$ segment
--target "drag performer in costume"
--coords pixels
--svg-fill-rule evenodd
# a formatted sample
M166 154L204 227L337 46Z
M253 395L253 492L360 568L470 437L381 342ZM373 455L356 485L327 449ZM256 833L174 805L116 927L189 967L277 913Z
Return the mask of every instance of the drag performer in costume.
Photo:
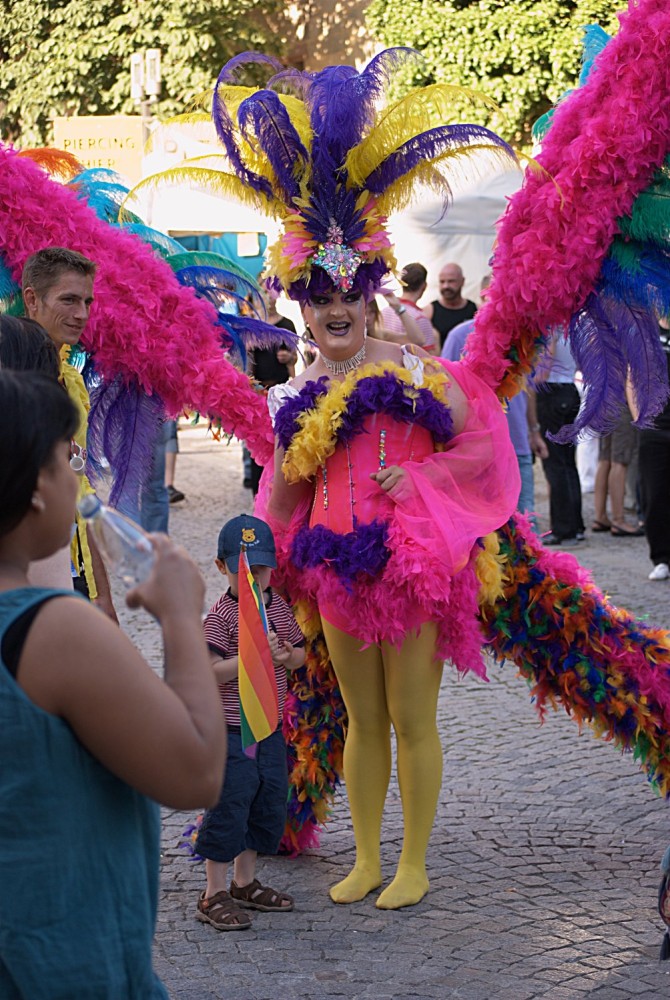
M444 126L444 90L428 87L381 111L380 99L398 54L382 54L361 74L348 67L332 67L315 76L278 69L274 82L261 92L237 85L241 57L223 69L214 99L214 117L224 149L220 171L193 164L193 176L282 218L285 234L270 261L270 273L301 302L327 357L335 364L361 356L354 372L318 368L275 413L283 478L271 501L285 518L299 495L284 542L283 574L292 597L299 600L310 647L306 667L294 677L284 722L292 748L290 821L285 844L294 851L313 844L338 779L345 718L315 605L335 619L330 637L349 639L336 616L340 608L357 604L355 645L397 649L407 633L417 642L435 631L436 648L462 667L479 668L478 647L486 641L499 659L513 661L528 680L540 712L559 705L620 748L632 750L661 794L670 794L670 643L666 634L611 606L570 554L544 551L525 520L517 515L478 542L470 531L486 532L488 521L439 537L437 521L412 515L408 489L419 506L442 489L450 448L456 455L479 400L482 381L501 397L513 395L554 326L574 323L572 344L590 388L582 419L606 419L630 370L646 421L661 407L668 388L653 377L666 369L656 364L653 339L636 352L632 318L639 318L641 300L668 304L667 253L633 250L633 279L622 265L632 242L649 238L637 207L654 199L670 144L670 13L664 0L638 0L622 18L621 30L597 59L587 83L558 107L539 160L543 171L529 171L500 228L489 298L479 313L466 363L448 369L382 345L387 355L362 343L357 316L345 317L348 291L367 297L393 265L383 217L406 204L414 180L444 187L441 168L464 142L502 147L486 130ZM71 246L97 261L99 275L87 338L102 377L157 395L169 414L185 406L221 416L224 427L246 440L261 465L272 455L272 432L264 401L222 356L215 309L179 286L170 269L133 236L103 225L86 204L13 151L0 147L0 250L15 277L27 255L46 244ZM412 873L390 888L384 905L396 906L419 899L427 884L418 859L432 819L429 789L416 811L405 793ZM610 276L627 322L617 333L603 279ZM388 698L380 693L365 713L389 731ZM483 447L471 472L465 451L459 453L464 482L489 468ZM360 851L379 835L356 824ZM330 468L335 469L338 512L331 511ZM363 513L353 524L359 496L346 490L360 485ZM327 305L340 314L321 321L318 312ZM405 460L412 435L421 451ZM497 505L494 479L491 492L478 497ZM469 626L478 605L479 631ZM317 501L310 526L309 497ZM339 353L343 330L350 345ZM505 516L501 500L493 521Z

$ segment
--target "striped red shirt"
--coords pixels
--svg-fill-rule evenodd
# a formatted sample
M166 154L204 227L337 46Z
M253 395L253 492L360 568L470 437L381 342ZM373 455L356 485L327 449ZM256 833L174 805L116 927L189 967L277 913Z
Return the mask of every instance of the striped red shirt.
M238 655L238 637L239 625L238 600L228 589L211 608L204 621L204 631L208 649L225 659ZM304 639L290 607L280 595L269 589L264 592L265 606L269 626L280 639L289 641L293 646L304 647ZM238 681L236 677L218 686L226 721L229 725L241 726ZM275 671L279 700L278 725L282 720L287 685L287 670L281 665L275 665Z

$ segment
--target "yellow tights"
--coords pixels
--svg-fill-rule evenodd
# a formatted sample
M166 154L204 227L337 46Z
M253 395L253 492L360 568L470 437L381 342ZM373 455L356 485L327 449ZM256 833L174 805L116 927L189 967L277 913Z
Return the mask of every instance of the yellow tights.
M380 842L382 815L391 772L391 725L396 733L398 775L404 823L403 844L396 875L377 900L377 908L394 909L420 902L429 887L424 860L435 815L442 777L442 752L436 724L437 703L443 666L435 660L436 628L431 622L424 625L418 636L408 637L399 650L387 643L362 649L360 641L322 621L327 645L349 718L344 754L344 773L351 812L356 848L356 862L350 874L330 890L332 900L341 904L360 900L381 884Z

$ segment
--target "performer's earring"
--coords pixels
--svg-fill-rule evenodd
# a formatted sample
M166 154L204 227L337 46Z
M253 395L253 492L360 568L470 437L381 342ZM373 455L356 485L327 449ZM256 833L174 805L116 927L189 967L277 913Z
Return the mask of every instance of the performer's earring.
M44 501L36 491L31 498L31 505L34 510L41 513L45 510L46 506Z

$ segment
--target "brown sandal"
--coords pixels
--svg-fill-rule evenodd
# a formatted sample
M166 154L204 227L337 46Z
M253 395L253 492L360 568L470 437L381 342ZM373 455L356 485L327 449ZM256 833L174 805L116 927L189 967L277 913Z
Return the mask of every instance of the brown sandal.
M256 879L247 885L240 888L233 880L230 887L230 894L242 907L260 910L266 912L287 912L293 910L294 900L290 895L276 891L269 887L263 887L259 881Z
M234 901L229 893L225 891L220 891L210 898L206 898L204 890L199 897L196 913L196 918L202 922L208 923L218 930L223 931L247 929L251 926L251 919Z

